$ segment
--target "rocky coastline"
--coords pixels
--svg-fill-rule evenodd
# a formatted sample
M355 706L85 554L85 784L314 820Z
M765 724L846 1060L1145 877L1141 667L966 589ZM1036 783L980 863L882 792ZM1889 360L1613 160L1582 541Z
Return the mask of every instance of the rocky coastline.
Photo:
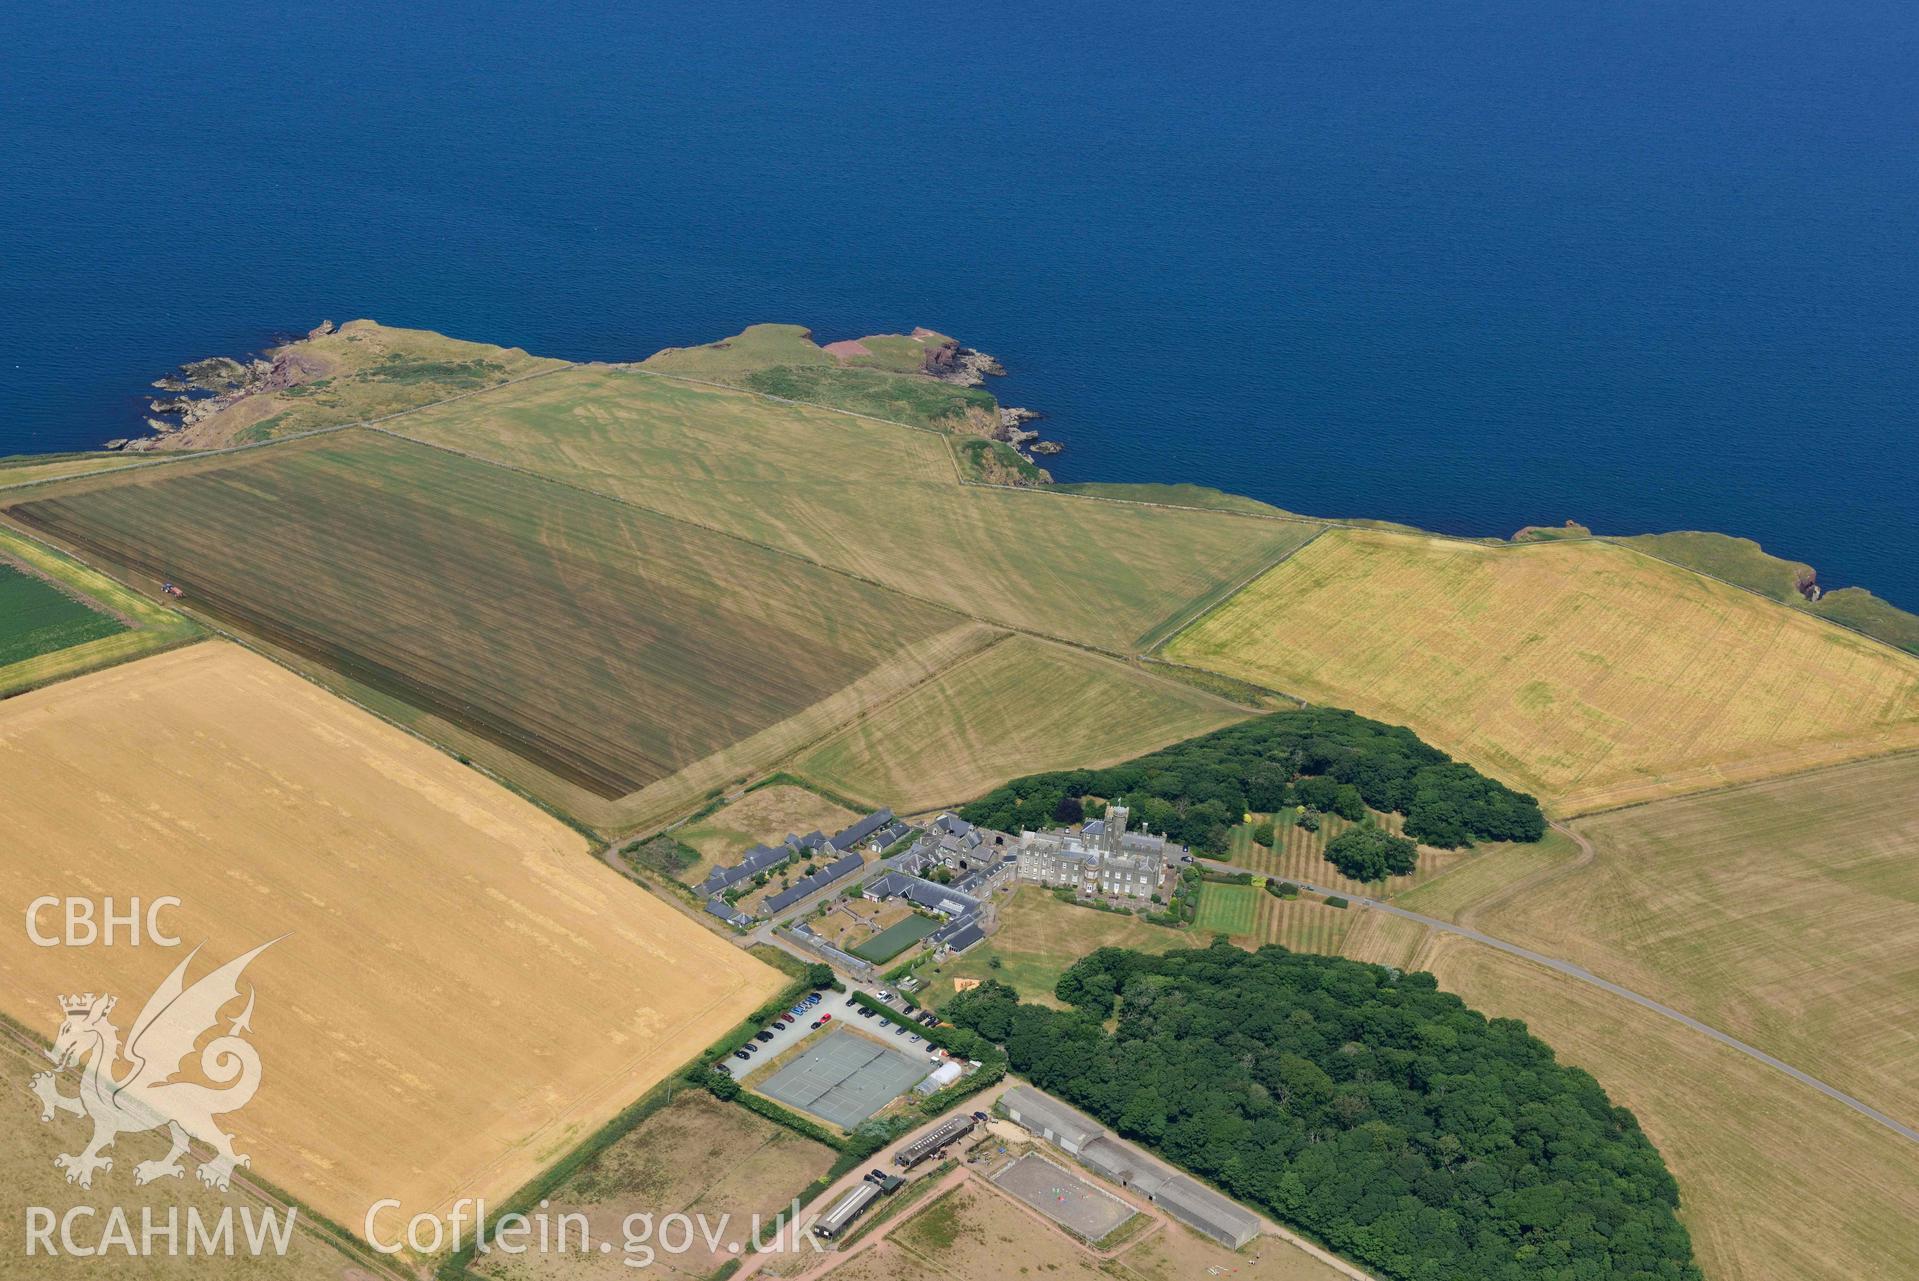
M928 347L923 372L937 380L964 387L981 387L989 377L1005 377L1006 369L997 357L952 341ZM1035 456L1053 456L1064 451L1062 442L1041 439L1041 433L1027 428L1028 424L1045 418L1041 411L1015 406L1001 406L991 438L1007 444L1026 462L1037 465ZM932 337L933 331L916 328L914 337Z
M102 449L141 452L165 447L166 438L189 428L251 396L265 392L283 390L324 374L323 365L290 345L244 360L219 355L186 363L174 372L155 379L150 385L167 396L150 398L146 424L153 434L145 436L105 441ZM333 332L333 322L326 320L305 335L310 340Z

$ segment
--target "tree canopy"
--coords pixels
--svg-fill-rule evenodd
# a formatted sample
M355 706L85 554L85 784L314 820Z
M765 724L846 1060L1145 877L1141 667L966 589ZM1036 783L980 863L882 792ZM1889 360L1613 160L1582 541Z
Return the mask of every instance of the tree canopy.
M1433 846L1457 847L1475 840L1534 841L1544 834L1545 822L1535 798L1508 788L1423 742L1410 731L1333 708L1311 708L1261 716L1108 768L1050 772L1013 779L960 811L970 822L1004 830L1044 827L1079 808L1084 797L1127 800L1135 821L1204 852L1224 852L1229 831L1249 811L1271 813L1302 806L1359 821L1368 808L1404 814L1406 836Z
M1676 1217L1678 1186L1629 1111L1614 1106L1591 1075L1563 1065L1516 1020L1486 1018L1436 987L1433 977L1267 946L1251 953L1222 943L1157 956L1104 948L1069 968L1055 989L1065 1011L1020 1003L1013 989L992 979L949 1003L946 1016L1005 1047L1011 1068L1184 1168L1289 1222L1392 1281L1699 1281L1688 1234Z
M1328 843L1324 856L1344 875L1353 879L1368 882L1381 881L1390 876L1410 874L1417 866L1417 848L1414 841L1391 834L1371 823L1349 829Z

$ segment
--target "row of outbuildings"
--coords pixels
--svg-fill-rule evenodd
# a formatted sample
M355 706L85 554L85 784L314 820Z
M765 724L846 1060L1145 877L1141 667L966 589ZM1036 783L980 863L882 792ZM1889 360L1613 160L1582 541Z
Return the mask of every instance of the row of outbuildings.
M890 808L881 808L829 837L817 830L804 836L789 834L781 844L752 846L737 864L716 866L696 888L706 896L705 911L740 929L751 925L757 917L726 900L727 891L798 858L836 855L807 876L766 899L760 906L758 916L773 916L821 890L858 872L865 864L861 849L876 852L911 835L915 830L898 820Z
M997 1105L1010 1121L1070 1155L1093 1172L1114 1183L1139 1192L1173 1218L1237 1251L1261 1232L1261 1219L1229 1198L1108 1131L1090 1116L1031 1086L1019 1085L1006 1090Z

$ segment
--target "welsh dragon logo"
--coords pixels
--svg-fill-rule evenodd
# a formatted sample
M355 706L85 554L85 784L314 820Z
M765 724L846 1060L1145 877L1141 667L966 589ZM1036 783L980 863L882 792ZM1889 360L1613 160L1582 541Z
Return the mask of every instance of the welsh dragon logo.
M109 1019L117 998L93 993L60 998L64 1018L53 1048L46 1052L56 1068L33 1077L32 1087L42 1106L41 1121L51 1121L59 1111L92 1118L94 1135L82 1151L54 1158L69 1182L90 1189L95 1171L112 1171L113 1159L103 1154L121 1134L166 1128L172 1149L161 1159L140 1162L133 1171L137 1185L185 1174L181 1159L195 1140L212 1147L216 1155L198 1165L197 1178L209 1187L227 1191L234 1167L250 1165L249 1158L234 1151L231 1137L215 1125L214 1117L238 1111L254 1096L262 1077L258 1052L242 1035L249 1031L255 996L250 987L241 1013L199 1051L199 1070L212 1085L174 1080L202 1037L219 1026L221 1010L241 996L237 981L246 966L277 939L261 945L187 986L185 974L199 948L182 961L146 1002L122 1045L119 1030ZM59 1074L84 1062L77 1096L59 1093Z

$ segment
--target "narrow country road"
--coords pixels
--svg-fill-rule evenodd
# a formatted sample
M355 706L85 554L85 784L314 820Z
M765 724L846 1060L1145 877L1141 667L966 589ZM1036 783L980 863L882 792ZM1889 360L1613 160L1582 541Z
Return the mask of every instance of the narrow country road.
M1919 1131L1829 1084L1757 1048L1658 1001L1600 977L1575 964L1488 935L1475 928L1414 912L1377 900L1295 880L1301 888L1322 895L1342 897L1357 906L1407 919L1441 932L1456 935L1547 968L1634 1003L1712 1039L1794 1079L1917 1144ZM1203 857L1199 864L1218 871L1247 873L1265 879L1267 873ZM1585 850L1590 848L1575 836Z

